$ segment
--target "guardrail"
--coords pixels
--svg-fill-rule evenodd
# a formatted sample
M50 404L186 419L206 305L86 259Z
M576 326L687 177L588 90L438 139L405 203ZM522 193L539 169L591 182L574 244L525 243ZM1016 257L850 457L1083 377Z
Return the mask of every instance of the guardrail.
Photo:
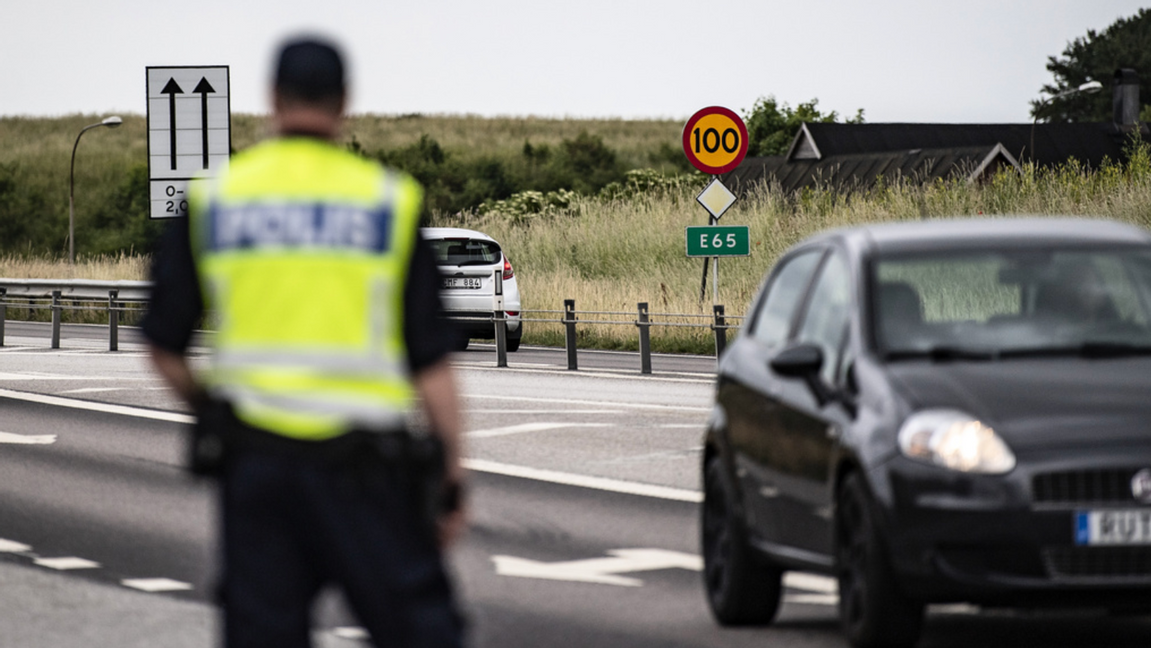
M60 330L63 311L94 310L104 310L108 313L109 336L109 351L118 351L118 327L121 313L140 310L150 297L151 283L142 281L58 280L26 279L0 279L0 346L4 345L4 327L8 305L31 310L50 309L52 325L51 341L52 349L60 348ZM20 299L19 303L10 301L14 298Z
M51 349L60 348L60 331L63 311L107 311L110 351L118 351L118 329L121 313L142 311L150 296L152 282L135 281L9 279L0 278L0 347L4 346L4 328L8 306L33 310L51 309ZM716 358L720 357L727 346L727 330L740 329L730 320L743 320L742 316L726 315L724 305L713 305L712 314L652 313L647 302L639 302L635 311L577 311L575 299L564 299L562 310L529 310L521 312L521 323L555 323L563 326L568 370L578 370L577 325L634 326L637 331L641 374L652 374L650 330L654 327L689 327L710 329L714 334ZM479 320L492 322L497 349L497 367L507 367L507 316L503 309L502 276L496 271L496 289L491 317Z

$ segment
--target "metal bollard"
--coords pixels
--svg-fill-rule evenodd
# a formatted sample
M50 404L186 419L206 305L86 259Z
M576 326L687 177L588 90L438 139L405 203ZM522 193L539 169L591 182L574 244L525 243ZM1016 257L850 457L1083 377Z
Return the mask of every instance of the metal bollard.
M51 316L52 323L51 336L51 348L56 349L60 348L60 334L62 310L60 305L61 291L57 290L51 293L52 297Z
M564 299L564 311L563 322L565 326L565 342L567 354L568 370L577 370L576 331L576 324L575 303L575 299Z
M119 314L115 300L118 296L118 290L110 290L108 303L109 313L109 351L118 351L118 326Z
M4 328L6 317L6 288L0 287L0 347L4 347Z
M493 317L495 329L495 338L497 350L497 367L507 367L507 321L504 309L503 297L502 268L497 268L493 274L494 285L493 298Z
M713 328L715 332L715 339L716 355L717 361L720 359L726 347L726 327L724 315L725 310L723 305L713 305L713 311L714 321Z
M651 359L650 334L649 311L649 305L645 302L637 303L638 315L637 326L639 330L639 347L641 363L641 374L652 374Z

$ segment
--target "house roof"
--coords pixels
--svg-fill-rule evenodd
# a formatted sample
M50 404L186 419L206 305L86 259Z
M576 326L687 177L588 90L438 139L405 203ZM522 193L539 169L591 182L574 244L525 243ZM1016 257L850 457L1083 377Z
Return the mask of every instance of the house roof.
M927 181L942 178L960 177L971 181L992 173L1005 164L1020 169L1018 161L1001 145L995 143L990 145L943 148L925 148L879 152L826 155L819 159L812 158L791 160L785 156L748 158L739 167L723 176L724 183L735 191L745 191L759 183L777 183L786 192L813 186L825 186L840 190L866 189L874 186L881 177L889 179L903 178Z
M814 155L818 160L834 156L918 149L937 149L1001 145L1019 161L1035 160L1040 166L1050 166L1062 163L1073 157L1091 167L1099 167L1105 158L1121 160L1127 136L1112 123L1081 123L994 124L865 123L861 124L835 123L808 123L803 125L787 154L788 159L797 160ZM1034 127L1034 152L1031 142Z

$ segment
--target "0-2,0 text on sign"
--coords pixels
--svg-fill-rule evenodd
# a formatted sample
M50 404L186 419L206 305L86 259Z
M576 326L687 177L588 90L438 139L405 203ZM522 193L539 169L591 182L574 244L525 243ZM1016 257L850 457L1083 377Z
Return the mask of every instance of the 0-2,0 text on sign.
M228 66L207 66L203 67L147 67L147 120L151 218L169 218L187 215L188 184L193 180L212 177L227 166L230 153L230 93L229 70Z
M704 173L713 174L723 174L737 167L747 154L748 148L748 133L743 120L734 112L724 107L712 106L697 111L686 123L682 134L683 146L686 155L693 166Z
M750 252L750 241L749 226L689 226L685 228L686 250L688 257L749 256Z

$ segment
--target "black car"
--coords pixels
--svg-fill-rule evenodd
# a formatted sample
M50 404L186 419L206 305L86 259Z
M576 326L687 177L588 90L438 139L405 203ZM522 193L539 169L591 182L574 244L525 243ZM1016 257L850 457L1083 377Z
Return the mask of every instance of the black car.
M926 604L952 602L1015 607L1078 606L1151 614L1151 233L1133 226L1098 219L1008 218L929 221L862 226L822 233L793 247L774 266L748 313L745 325L719 363L716 398L705 439L701 529L707 599L720 624L770 623L780 606L782 573L787 570L821 571L837 577L842 627L853 646L911 646L918 638Z

